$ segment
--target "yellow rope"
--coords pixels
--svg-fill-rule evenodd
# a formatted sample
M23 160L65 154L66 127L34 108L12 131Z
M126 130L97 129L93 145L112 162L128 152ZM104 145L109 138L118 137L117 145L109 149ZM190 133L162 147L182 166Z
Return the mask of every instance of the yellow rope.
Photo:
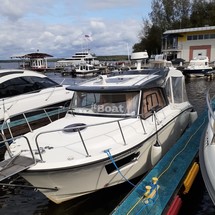
M127 215L129 215L131 212L139 203L143 198L145 196L141 196L141 197L135 204L128 212Z

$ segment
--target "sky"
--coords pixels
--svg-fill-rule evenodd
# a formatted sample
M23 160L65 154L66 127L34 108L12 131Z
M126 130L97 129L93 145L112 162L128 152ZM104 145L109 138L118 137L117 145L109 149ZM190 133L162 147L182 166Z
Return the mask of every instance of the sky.
M40 52L49 54L56 58L71 57L75 52L89 49L98 56L113 55L126 55L132 53L132 46L136 43L140 41L138 36L142 28L143 19L148 19L148 16L151 11L151 0L62 0L1 0L0 15L0 59L9 59L13 56L22 55L34 52Z

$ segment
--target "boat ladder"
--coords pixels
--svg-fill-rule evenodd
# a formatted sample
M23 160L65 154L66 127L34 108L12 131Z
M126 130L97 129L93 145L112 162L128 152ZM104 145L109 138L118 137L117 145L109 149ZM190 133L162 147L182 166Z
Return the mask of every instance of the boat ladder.
M0 181L1 181L10 177L27 169L32 166L36 164L36 163L35 159L19 155L12 157L6 160L1 161L0 164Z

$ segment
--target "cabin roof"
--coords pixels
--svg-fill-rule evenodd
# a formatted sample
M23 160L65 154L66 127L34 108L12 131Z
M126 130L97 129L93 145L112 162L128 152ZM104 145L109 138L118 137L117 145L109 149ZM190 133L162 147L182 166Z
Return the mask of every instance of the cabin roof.
M67 88L69 90L77 91L90 92L102 92L106 93L111 92L121 92L138 91L145 88L158 87L163 87L164 85L165 79L168 73L169 69L158 69L156 70L146 69L144 70L137 70L120 72L120 75L117 71L115 74L109 76L105 75L97 76L99 77L77 84L79 85L72 85Z

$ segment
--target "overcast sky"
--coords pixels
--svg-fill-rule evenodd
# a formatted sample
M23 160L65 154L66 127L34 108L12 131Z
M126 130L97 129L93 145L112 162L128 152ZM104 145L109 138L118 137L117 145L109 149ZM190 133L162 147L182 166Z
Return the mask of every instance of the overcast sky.
M148 15L151 11L151 0L63 0L1 0L0 15L0 59L10 59L11 56L30 53L37 51L53 55L55 57L68 57L76 52L88 48L97 55L110 55L127 54L132 52L132 46L139 41L138 34L141 30L143 18L148 18ZM91 36L86 37L85 35Z

